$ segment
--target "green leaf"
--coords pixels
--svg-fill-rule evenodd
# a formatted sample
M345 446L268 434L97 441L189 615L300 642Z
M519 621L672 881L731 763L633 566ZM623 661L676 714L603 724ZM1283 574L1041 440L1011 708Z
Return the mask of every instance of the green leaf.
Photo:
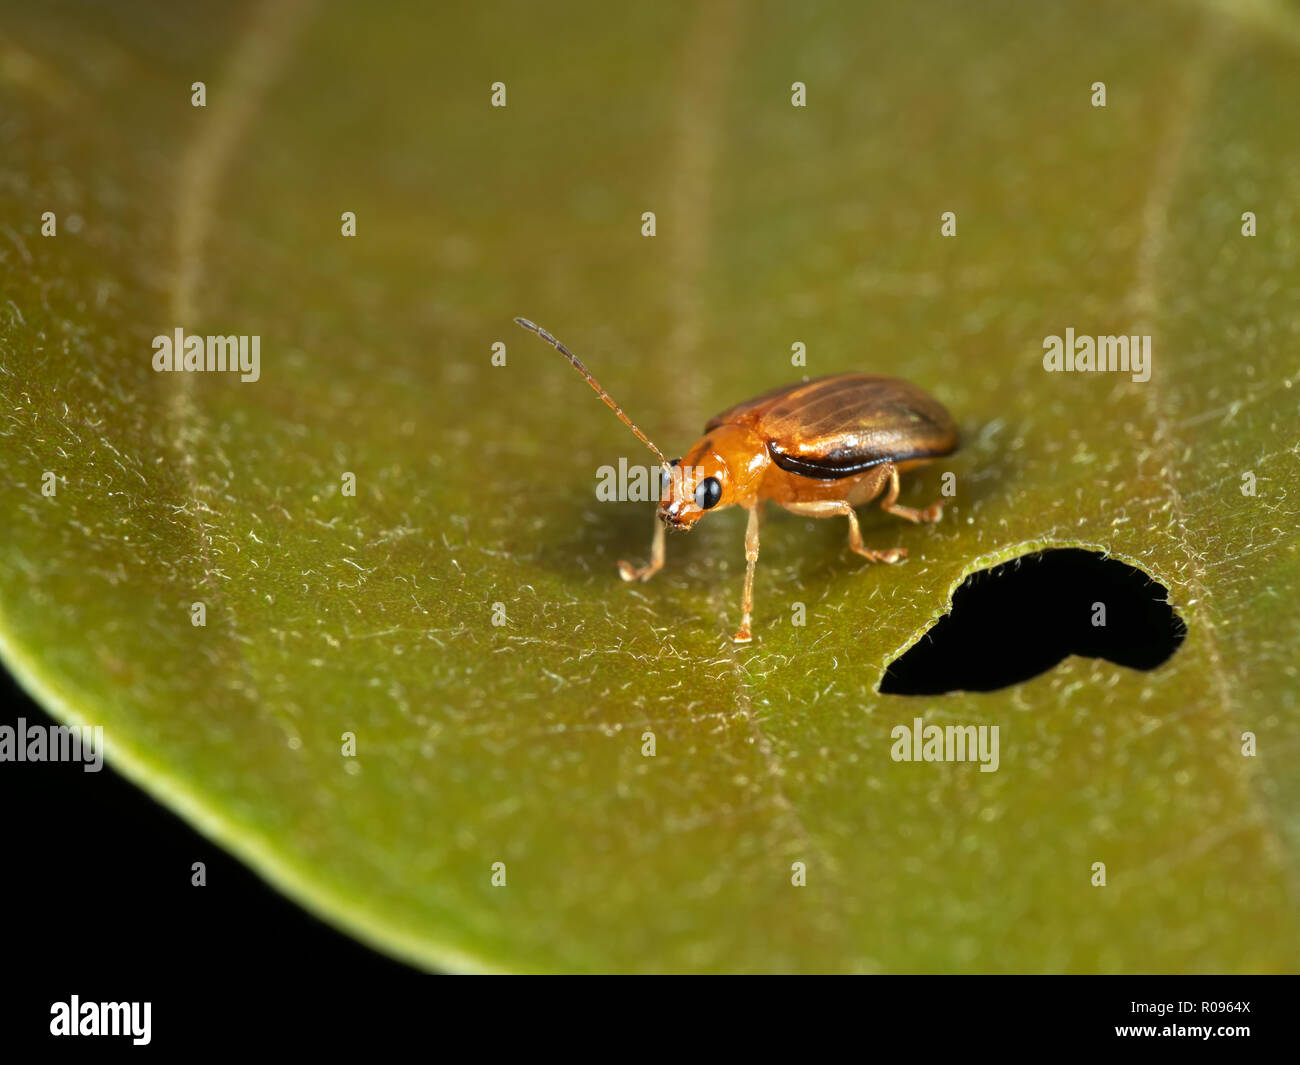
M1293 971L1300 956L1297 648L1300 154L1287 101L1300 97L1300 12L1263 0L1253 6L1148 4L640 5L611 18L601 5L490 4L367 10L278 2L255 8L10 6L0 42L0 459L7 520L0 538L0 641L8 665L57 718L105 726L109 762L309 909L381 949L431 968L529 970ZM753 645L733 646L743 569L743 513L721 513L668 544L667 568L644 586L619 582L614 560L646 557L652 508L595 501L595 469L647 455L554 353L510 323L519 313L556 331L665 451L681 455L712 413L800 375L859 370L902 375L939 395L962 425L959 454L904 478L904 504L926 505L952 471L959 489L941 524L919 528L863 507L868 546L908 548L906 564L873 567L845 551L845 524L773 513L764 526ZM1189 634L1169 662L1149 674L1079 657L1002 692L917 699L876 694L883 667L941 616L965 575L1046 546L1086 546L1130 562L1165 584ZM913 720L1000 726L1001 768L891 760L891 729ZM261 377L153 372L152 339L175 330L261 337ZM1043 338L1065 332L1153 336L1152 378L1043 371ZM56 212L58 236L40 236L42 211Z

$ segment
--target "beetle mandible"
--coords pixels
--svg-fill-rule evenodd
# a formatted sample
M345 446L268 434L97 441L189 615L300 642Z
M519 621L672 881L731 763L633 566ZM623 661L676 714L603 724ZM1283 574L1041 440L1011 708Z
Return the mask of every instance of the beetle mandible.
M911 522L934 522L942 517L942 501L920 510L898 504L900 474L957 450L957 433L952 417L942 404L916 385L897 378L855 373L830 375L777 388L723 411L706 424L703 435L681 459L671 462L624 413L575 355L546 330L525 318L514 320L565 355L622 422L654 453L664 470L649 564L639 568L619 560L618 567L624 581L646 581L663 567L665 529L688 530L706 513L737 504L748 511L745 547L747 561L740 628L732 639L742 644L752 640L753 580L759 549L759 515L762 502L768 499L792 513L819 518L844 515L849 521L849 549L869 560L894 563L907 555L903 547L880 551L864 547L854 506L868 502L885 492L880 508Z

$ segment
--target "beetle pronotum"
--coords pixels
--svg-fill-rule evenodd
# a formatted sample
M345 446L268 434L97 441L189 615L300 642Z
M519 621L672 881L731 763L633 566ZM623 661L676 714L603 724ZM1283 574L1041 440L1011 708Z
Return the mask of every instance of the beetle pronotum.
M884 492L881 509L912 522L934 522L942 516L942 501L920 510L897 504L900 474L956 450L957 432L949 412L924 390L902 379L853 373L827 376L778 388L721 412L706 424L704 434L681 459L671 462L625 414L576 356L547 331L522 317L514 320L563 353L625 425L653 452L665 471L649 563L641 568L619 560L622 579L646 581L664 565L664 529L688 530L707 512L737 504L749 511L745 542L747 561L740 628L732 639L741 644L752 640L753 580L759 549L759 511L766 499L793 513L820 518L844 515L849 521L849 549L871 561L896 562L907 555L902 547L878 552L863 546L855 505L869 502Z

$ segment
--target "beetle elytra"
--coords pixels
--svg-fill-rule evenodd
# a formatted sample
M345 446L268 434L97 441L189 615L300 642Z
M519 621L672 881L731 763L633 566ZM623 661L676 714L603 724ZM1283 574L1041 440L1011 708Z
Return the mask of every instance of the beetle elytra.
M688 530L707 512L738 505L749 511L745 541L746 567L740 628L732 639L742 644L752 640L753 580L759 549L759 512L766 499L793 513L820 518L844 515L849 521L849 549L870 560L893 563L907 555L904 548L876 551L863 545L855 507L884 494L881 509L912 522L934 522L942 517L942 501L920 510L897 504L900 474L957 450L956 426L946 408L921 388L898 378L854 373L837 374L781 387L725 410L705 424L704 434L680 460L671 461L635 426L576 356L547 331L522 317L514 320L563 353L626 426L654 453L664 470L649 564L639 568L620 560L619 573L625 581L646 581L663 567L665 529Z

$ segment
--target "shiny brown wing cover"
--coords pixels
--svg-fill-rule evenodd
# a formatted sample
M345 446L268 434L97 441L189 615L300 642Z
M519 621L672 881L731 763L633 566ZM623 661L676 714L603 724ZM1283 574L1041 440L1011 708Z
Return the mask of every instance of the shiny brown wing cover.
M932 457L951 453L957 446L956 426L947 410L924 390L902 379L864 374L838 374L778 388L733 407L712 418L705 427L706 433L724 424L740 424L753 430L765 441L775 464L785 470L817 479L837 479L852 476L884 462Z

